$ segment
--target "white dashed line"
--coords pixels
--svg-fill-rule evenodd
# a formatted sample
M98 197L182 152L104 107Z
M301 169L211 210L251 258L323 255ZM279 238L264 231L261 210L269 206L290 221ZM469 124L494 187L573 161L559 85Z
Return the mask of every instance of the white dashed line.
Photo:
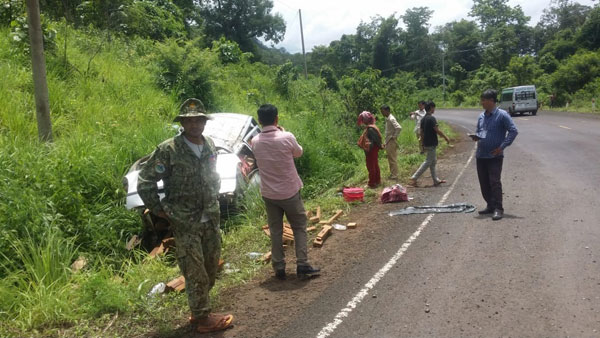
M391 258L363 287L347 304L335 317L333 321L329 323L318 333L317 338L324 338L330 336L336 329L362 301L375 286L399 260L414 241L418 238L421 233L434 217L434 214L429 214L418 228ZM439 202L440 205L445 202L459 180L462 176L474 157L475 153L475 149L474 149L464 167L454 181L450 188L443 196Z
M560 128L571 130L571 128L565 126L559 125Z

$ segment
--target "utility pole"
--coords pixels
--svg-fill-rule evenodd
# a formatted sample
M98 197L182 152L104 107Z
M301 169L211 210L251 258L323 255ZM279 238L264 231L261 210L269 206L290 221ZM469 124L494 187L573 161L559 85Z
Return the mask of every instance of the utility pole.
M442 53L442 71L443 89L443 102L444 106L446 102L446 93L445 74L445 55L443 51Z
M36 113L38 129L38 136L40 141L52 142L52 126L50 116L48 87L46 77L46 67L44 54L43 39L40 16L39 4L38 0L26 0L31 51L32 67L32 71L34 86L34 94L36 106Z
M299 18L301 34L302 45L302 49L304 64L304 69L305 79L307 79L307 63L306 59L305 48L303 32L302 18L301 13L301 9L299 9Z

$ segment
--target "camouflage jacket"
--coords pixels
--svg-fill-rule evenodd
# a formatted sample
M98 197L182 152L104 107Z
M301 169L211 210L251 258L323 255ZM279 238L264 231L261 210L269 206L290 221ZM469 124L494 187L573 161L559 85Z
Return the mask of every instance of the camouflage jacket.
M146 206L155 214L162 210L178 225L199 223L204 212L215 224L219 224L220 212L218 197L220 186L220 178L216 170L217 151L211 138L204 136L205 142L200 158L197 157L185 142L182 134L161 143L153 153L141 170L138 180L137 191ZM158 194L157 181L163 180L165 192L165 197L161 202Z

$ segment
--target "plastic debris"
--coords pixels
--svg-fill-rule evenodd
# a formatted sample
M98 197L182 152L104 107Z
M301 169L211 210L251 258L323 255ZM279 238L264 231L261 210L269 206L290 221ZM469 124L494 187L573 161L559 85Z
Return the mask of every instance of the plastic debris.
M342 231L347 229L347 226L342 224L333 224L332 226L334 229Z
M159 294L163 294L164 293L166 289L166 285L164 282L160 282L154 286L148 294L149 297L151 297L155 296Z
M263 255L262 253L256 252L249 252L251 253L247 253L247 256L252 259L258 259L262 257Z
M418 214L443 213L470 213L475 211L476 207L470 204L464 203L454 203L456 204L445 205L423 206L419 206L409 207L389 212L389 216L403 215Z

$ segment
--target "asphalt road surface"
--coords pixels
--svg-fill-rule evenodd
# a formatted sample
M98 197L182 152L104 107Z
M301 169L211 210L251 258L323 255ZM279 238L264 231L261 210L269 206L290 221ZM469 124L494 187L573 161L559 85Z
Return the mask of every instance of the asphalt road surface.
M505 151L503 175L505 218L497 222L474 213L400 216L389 217L383 213L372 221L383 223L381 236L375 246L360 249L360 262L353 265L295 318L278 332L280 337L540 337L600 337L600 118L593 116L539 112L537 116L514 117L519 133L515 143ZM479 110L438 110L437 118L451 123L462 133L453 155L442 157L438 162L440 176L449 182L442 188L424 187L408 191L416 198L411 204L469 202L481 208L486 207L480 193L473 157L474 143L467 140L466 133L473 130ZM407 206L386 204L386 210ZM430 178L422 176L420 182L428 186Z

